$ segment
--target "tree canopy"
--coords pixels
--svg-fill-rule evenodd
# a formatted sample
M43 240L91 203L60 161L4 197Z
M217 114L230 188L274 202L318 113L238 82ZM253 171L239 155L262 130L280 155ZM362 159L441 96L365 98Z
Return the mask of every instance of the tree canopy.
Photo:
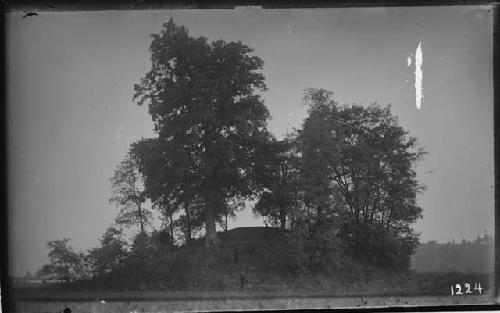
M293 207L296 205L297 193L299 189L297 178L297 169L296 164L297 159L293 152L293 138L289 138L282 140L273 140L268 144L266 153L261 155L267 157L261 164L262 168L258 171L260 174L258 179L262 189L259 196L259 200L254 207L254 212L266 217L268 222L273 226L278 226L283 230L286 228L287 220L293 212Z
M389 106L381 107L375 103L366 107L354 104L341 106L333 100L333 92L321 89L306 89L304 101L309 107L309 114L297 139L302 161L302 172L305 182L305 200L314 206L318 216L325 214L334 214L340 222L344 238L357 250L362 246L362 236L374 231L390 234L408 248L403 262L409 262L408 257L416 246L417 236L411 226L421 215L422 209L416 204L416 194L424 189L416 179L415 164L426 153L417 146L415 137L408 136L408 132L398 125L397 118L392 115Z
M157 152L155 158L162 164L160 173L148 177L146 157L142 158L147 186L162 186L153 190L152 195L169 194L179 199L193 191L203 202L207 247L217 243L215 224L218 216L224 213L225 203L234 196L250 195L253 191L252 176L255 171L255 156L270 137L266 125L269 113L258 92L265 91L264 77L260 71L264 63L259 57L251 55L252 49L240 42L227 42L220 39L209 43L206 37L191 37L186 28L175 24L172 19L163 25L161 33L152 35L153 39L150 47L152 67L135 87L134 97L139 105L148 105L158 137L137 143L137 148L145 145Z
M50 251L48 255L49 256L50 264L46 265L42 270L42 274L56 273L64 280L69 281L75 278L77 273L80 271L81 264L81 260L78 253L75 252L69 244L70 238L65 238L60 240L49 241L47 244Z
M127 154L115 171L111 180L113 192L113 195L110 201L116 203L120 208L120 212L116 220L119 224L123 224L128 226L138 224L140 227L141 234L145 232L145 227L149 222L151 218L151 211L142 206L146 199L143 183L143 178L139 171L139 166L136 159L133 154L127 152Z
M111 226L110 225L100 240L101 247L92 249L89 254L91 256L93 263L93 268L96 275L101 275L109 272L116 268L121 266L126 255L126 249L125 251L126 243L122 236L121 231L115 227Z

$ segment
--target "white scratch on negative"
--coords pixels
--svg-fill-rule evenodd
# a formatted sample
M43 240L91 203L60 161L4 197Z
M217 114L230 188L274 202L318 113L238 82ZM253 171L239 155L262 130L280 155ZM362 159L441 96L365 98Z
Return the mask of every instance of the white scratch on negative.
M412 57L410 56L408 56L407 61L407 66L410 67L412 62Z
M415 54L415 81L416 103L416 107L420 110L423 104L423 97L424 99L422 83L423 85L423 70L422 72L423 58L422 48L421 46L422 42L420 41Z

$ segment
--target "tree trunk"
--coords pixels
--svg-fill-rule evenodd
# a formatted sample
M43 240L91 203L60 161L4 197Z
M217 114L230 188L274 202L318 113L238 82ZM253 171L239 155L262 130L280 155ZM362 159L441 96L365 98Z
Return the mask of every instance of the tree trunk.
M226 209L225 214L225 224L224 231L226 232L228 229L228 213Z
M144 221L142 212L142 208L140 203L137 204L138 208L138 211L140 223L141 234L144 234Z
M309 203L306 203L306 212L307 220L306 218L307 232L308 237L311 233L310 218L310 212Z
M205 219L205 232L206 230L205 239L205 245L207 249L210 249L217 246L219 244L219 240L217 236L215 222L215 215L216 209L215 207L217 203L215 199L214 195L209 193L206 198Z
M169 215L170 221L170 227L171 243L173 247L174 245L174 234L173 219L172 214Z
M187 239L187 242L191 242L192 238L191 225L191 219L189 209L189 205L186 201L185 205L185 209L187 222L187 231L186 235Z
M286 215L284 211L286 211L280 206L279 210L280 214L280 226L281 230L285 230L286 228Z
M378 192L374 200L374 201L370 214L370 223L373 223L374 215L375 212L378 206L379 196Z
M359 177L357 176L357 172L353 170L354 191L354 195L355 213L355 218L356 224L359 224L360 220L360 208L359 181Z
M353 239L354 249L355 253L358 253L359 241L359 234L358 230L360 222L360 208L359 187L359 183L358 179L355 174L354 177L354 199L355 209L354 207L355 215L355 222L353 235Z

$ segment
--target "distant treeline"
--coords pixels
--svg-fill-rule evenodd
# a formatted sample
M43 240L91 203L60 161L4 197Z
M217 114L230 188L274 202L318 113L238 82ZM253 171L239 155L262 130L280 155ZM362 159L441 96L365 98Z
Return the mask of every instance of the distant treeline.
M493 259L494 253L493 241L491 237L484 235L483 237L479 237L473 242L462 240L461 243L450 242L446 243L438 243L434 241L423 243L418 247L416 252L412 259L412 269L418 272L449 272L472 273L491 273L493 270Z

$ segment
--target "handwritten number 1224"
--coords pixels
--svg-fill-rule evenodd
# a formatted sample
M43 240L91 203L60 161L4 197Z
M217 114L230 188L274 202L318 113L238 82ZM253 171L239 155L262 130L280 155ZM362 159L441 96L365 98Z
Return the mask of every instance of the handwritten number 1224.
M471 290L471 286L469 283L465 283L464 285L463 283L464 289L464 291L462 291L462 285L458 284L450 286L451 291L451 295L457 295L470 294L474 293ZM482 290L481 283L475 283L474 286L474 291L477 291L480 295L482 292Z

